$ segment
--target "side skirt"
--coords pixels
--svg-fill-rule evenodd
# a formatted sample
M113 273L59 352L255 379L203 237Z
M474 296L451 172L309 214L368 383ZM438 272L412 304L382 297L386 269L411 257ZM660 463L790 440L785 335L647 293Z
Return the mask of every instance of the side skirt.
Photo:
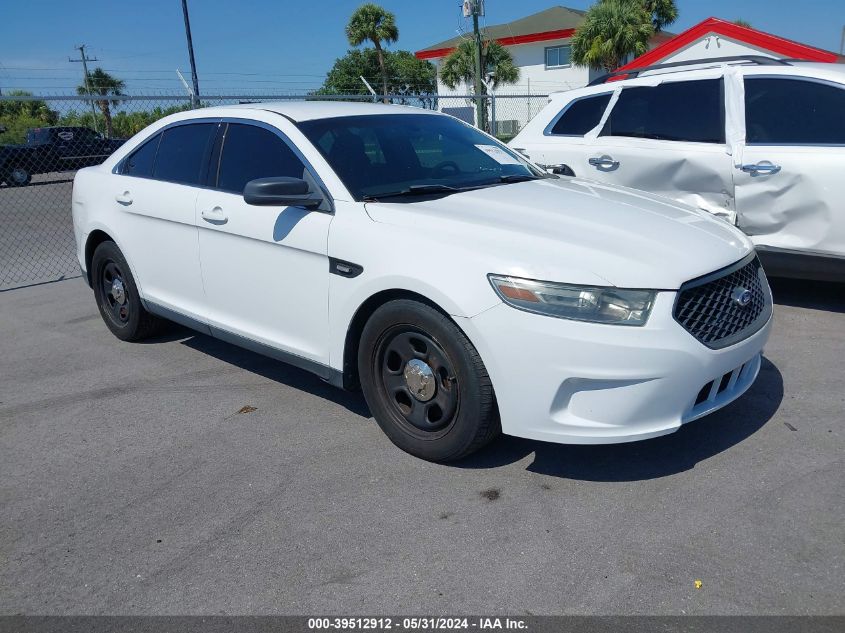
M144 306L151 313L217 339L299 368L314 374L331 385L343 388L343 372L323 364L262 343L218 327L211 326L198 320L144 299Z
M757 245L756 250L767 276L822 281L845 282L845 256L767 247Z

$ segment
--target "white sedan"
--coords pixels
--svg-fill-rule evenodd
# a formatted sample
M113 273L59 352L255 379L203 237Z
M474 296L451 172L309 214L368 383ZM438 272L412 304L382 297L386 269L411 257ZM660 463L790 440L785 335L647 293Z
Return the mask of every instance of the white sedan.
M759 370L772 315L771 293L750 241L740 231L706 213L649 194L547 174L493 138L449 116L402 106L307 102L211 108L172 115L143 130L101 165L78 171L74 183L72 207L79 262L108 328L123 341L149 337L164 318L306 369L344 389L360 387L377 422L395 444L416 456L435 461L455 460L481 447L499 433L554 442L591 444L633 441L665 434L734 400L751 386Z

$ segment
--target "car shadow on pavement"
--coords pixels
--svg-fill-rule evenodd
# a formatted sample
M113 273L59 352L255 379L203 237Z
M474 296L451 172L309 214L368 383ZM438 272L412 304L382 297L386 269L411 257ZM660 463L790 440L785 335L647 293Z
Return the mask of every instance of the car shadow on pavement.
M841 313L845 313L845 283L824 282L818 281L779 278L769 278L775 304Z
M482 469L495 468L521 460L533 452L534 460L526 469L532 472L557 477L581 480L606 482L647 480L667 476L692 469L696 464L722 452L750 437L774 416L783 398L783 382L781 373L774 364L764 358L759 376L750 390L735 402L706 417L683 426L675 433L653 439L623 444L584 446L555 444L502 436L487 448L453 465L460 468Z
M349 392L326 383L312 373L206 335L197 333L182 327L174 325L173 330L156 339L151 339L150 342L185 339L180 342L191 348L252 373L262 376L268 379L311 394L335 403L360 416L370 419L371 415L361 392Z
M503 436L483 450L449 466L470 469L493 469L517 462L534 452L534 459L526 470L551 476L589 481L629 481L653 479L689 470L699 462L724 451L752 435L772 418L778 409L784 394L782 375L775 365L764 357L759 376L750 390L735 402L704 418L684 426L675 433L654 439L625 444L586 446L556 444ZM268 379L331 401L364 418L372 417L361 392L351 393L332 386L306 371L211 337L175 325L150 343L180 340L183 345Z

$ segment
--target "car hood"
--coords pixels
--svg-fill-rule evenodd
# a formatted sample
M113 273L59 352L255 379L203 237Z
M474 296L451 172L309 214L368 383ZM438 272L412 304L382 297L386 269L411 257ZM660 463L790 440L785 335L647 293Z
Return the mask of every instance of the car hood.
M754 249L751 241L733 226L702 211L652 194L577 178L542 180L496 186L439 197L395 202L370 202L365 206L372 220L410 229L425 242L429 251L434 244L460 248L464 254L474 254L472 260L483 264L492 272L560 282L612 285L629 288L675 289L686 281L734 263Z

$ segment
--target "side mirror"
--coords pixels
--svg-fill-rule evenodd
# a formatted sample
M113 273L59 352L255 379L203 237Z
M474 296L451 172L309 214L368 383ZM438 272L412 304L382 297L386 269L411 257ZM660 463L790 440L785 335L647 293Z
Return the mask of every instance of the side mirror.
M301 179L288 177L270 177L251 180L244 187L243 198L247 204L259 206L289 206L302 207L309 210L318 208L324 199L319 193L309 191L309 186L307 182Z
M557 175L571 176L574 177L575 175L574 171L566 164L557 164L555 165L549 165L545 166L546 170L550 173Z

